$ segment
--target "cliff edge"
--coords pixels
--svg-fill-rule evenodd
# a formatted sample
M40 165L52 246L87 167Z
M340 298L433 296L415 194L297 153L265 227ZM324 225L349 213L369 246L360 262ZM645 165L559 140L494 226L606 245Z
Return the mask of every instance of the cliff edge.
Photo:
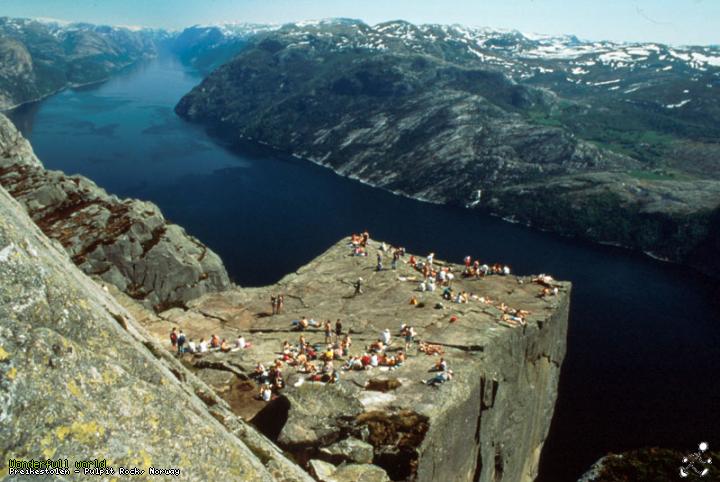
M214 334L231 342L241 334L253 345L249 349L183 355L183 362L230 404L233 410L255 425L320 480L345 480L338 475L349 463L355 472L372 471L364 480L471 481L532 481L537 476L539 458L553 415L560 369L565 355L570 283L553 281L558 294L541 297L542 287L530 277L492 275L480 279L459 277L463 267L436 260L435 267L452 267L457 276L453 282L454 291L473 293L468 304L443 300L441 287L433 292L418 291L421 275L403 259L395 270L374 271L375 252L383 245L371 240L368 257L354 257L345 239L308 264L271 287L238 289L206 295L189 303L187 309L172 309L157 315L145 310L120 293L116 295L163 345L171 347L167 337L172 327L178 327L196 344ZM353 342L347 355L333 361L341 379L335 384L315 383L287 358L280 365L287 386L277 392L269 404L258 399L253 373L258 362L270 367L283 357L283 342L296 346L301 335L321 354L325 348L324 321L339 319ZM406 348L399 331L401 323L411 324L418 333L402 366L352 370L340 369L352 356L360 356L389 328L393 341L383 354L395 357ZM423 342L436 346L454 373L454 379L436 387L420 383L437 375L430 370L441 358L419 350ZM504 306L529 312L524 325L501 322ZM292 322L305 316L321 323L299 333ZM273 315L269 298L284 293L285 305L281 313ZM360 276L364 280L361 294L354 294L353 284Z
M76 460L104 459L116 470L120 467L179 469L179 480L311 481L307 475L291 463L263 437L231 413L227 405L148 336L136 320L109 295L73 265L65 252L57 247L38 229L19 204L0 187L0 479L9 474L8 459L39 460L69 458L71 474ZM75 480L70 475L59 480Z
M151 203L133 199L121 199L108 193L84 176L68 176L61 172L45 170L27 142L8 119L0 114L0 185L25 206L30 216L46 235L62 244L75 263L87 274L99 277L117 286L135 299L157 310L164 310L184 303L205 293L229 288L231 284L223 263L215 253L179 226L166 221L158 207Z

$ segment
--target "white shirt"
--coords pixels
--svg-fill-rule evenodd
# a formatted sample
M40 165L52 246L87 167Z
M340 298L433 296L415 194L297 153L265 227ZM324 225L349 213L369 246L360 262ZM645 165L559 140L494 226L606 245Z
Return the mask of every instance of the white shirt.
M244 338L245 337L239 337L236 341L236 346L241 349L244 349L246 346L246 342Z
M188 348L189 352L193 353L196 352L196 347L195 342L191 341L189 341L188 344Z
M389 344L391 336L389 330L386 330L382 332L382 339L384 344Z
M208 346L207 342L204 341L199 344L199 349L197 350L201 353L204 353L208 351Z

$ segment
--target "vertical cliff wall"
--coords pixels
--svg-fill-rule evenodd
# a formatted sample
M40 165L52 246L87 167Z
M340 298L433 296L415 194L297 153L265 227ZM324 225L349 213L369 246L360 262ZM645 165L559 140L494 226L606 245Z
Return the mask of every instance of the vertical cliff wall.
M546 320L497 338L483 347L484 361L478 364L476 374L464 380L466 396L444 412L433 422L420 450L419 481L449 480L494 482L505 481L531 482L537 475L540 456L553 415L561 366L565 355L569 298L565 297Z

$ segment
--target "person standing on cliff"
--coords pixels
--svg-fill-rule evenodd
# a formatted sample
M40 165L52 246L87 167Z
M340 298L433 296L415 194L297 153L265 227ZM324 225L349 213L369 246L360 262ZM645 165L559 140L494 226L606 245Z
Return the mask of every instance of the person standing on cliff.
M377 262L376 271L378 271L378 272L383 270L383 258L382 251L378 251L377 256Z
M277 298L275 295L271 295L271 301L272 315L275 315L277 312Z
M184 351L184 346L186 341L186 337L183 331L181 329L177 338L177 351L178 355L182 355Z
M331 342L332 336L332 329L330 320L326 320L324 326L325 344L329 344Z
M170 338L172 349L175 351L177 348L177 342L178 338L177 329L176 327L173 327L171 332L170 334Z
M280 293L282 294L278 294L277 299L277 314L279 314L283 311L284 307L284 294Z
M394 270L398 269L397 268L397 264L400 258L400 253L399 249L395 249L393 250L391 268Z
M363 280L360 276L355 283L354 286L355 290L354 295L358 295L363 293L362 288L362 284Z
M335 326L335 330L336 342L339 341L340 337L342 334L342 323L339 317L336 321Z

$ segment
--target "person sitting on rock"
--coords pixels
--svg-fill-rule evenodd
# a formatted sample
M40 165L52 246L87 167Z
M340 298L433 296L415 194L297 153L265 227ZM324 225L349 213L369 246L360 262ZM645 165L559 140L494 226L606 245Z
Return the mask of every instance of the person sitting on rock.
M414 296L412 296L409 302L410 305L415 306L418 304L418 301L416 297ZM423 285L424 287L424 284Z
M391 334L390 330L386 328L386 329L381 332L381 339L383 343L388 347L391 343Z
M423 352L427 355L444 355L444 351L442 347L443 346L428 343L424 342L420 342L419 351Z
M322 356L322 360L327 361L332 361L334 358L334 351L331 345L328 345Z
M220 339L216 334L212 334L211 336L210 343L210 348L214 350L219 349L221 343Z
M366 369L366 370L370 368L371 357L369 354L365 353L360 358L362 364L364 369Z
M235 341L235 348L240 349L250 348L249 347L249 345L241 334L237 334L239 335Z
M196 350L200 353L206 353L208 350L208 343L203 339L201 339L198 345L198 350Z
M403 351L399 351L395 357L397 366L401 366L405 361L406 359L405 354Z
M259 393L260 399L266 402L267 402L271 401L272 397L272 391L269 384L264 384L260 387L260 391Z
M379 359L377 353L372 353L370 356L370 366L373 367L378 367L379 365Z
M317 370L316 366L312 363L308 361L306 361L302 366L301 372L311 375L317 372Z
M379 353L384 351L385 350L385 346L382 340L377 340L369 345L368 350L369 351L373 353Z
M269 375L267 370L262 363L258 363L255 368L253 374L250 376L257 379L259 383L267 383L269 380Z
M442 372L447 371L448 367L447 363L442 356L433 366L429 371L440 372Z
M424 381L425 384L431 386L436 386L451 380L453 378L453 374L452 370L450 370L439 373L432 378Z
M187 352L190 353L196 353L197 349L196 345L193 339L190 339L187 344Z
M442 298L449 301L452 299L452 295L453 291L451 287L450 288L449 286L444 289L442 294Z
M370 238L369 232L366 229L364 232L363 230L361 244L363 246L367 246L369 242Z
M359 357L355 356L350 358L349 358L346 363L342 366L342 369L347 370L363 370L363 367L362 362Z
M415 259L414 255L410 255L409 260L408 258L408 263L411 267L415 268L417 264L416 257Z
M305 331L309 326L309 322L306 316L303 316L299 322L297 326L300 331Z
M225 353L230 351L231 349L225 338L223 338L220 345L220 351Z

